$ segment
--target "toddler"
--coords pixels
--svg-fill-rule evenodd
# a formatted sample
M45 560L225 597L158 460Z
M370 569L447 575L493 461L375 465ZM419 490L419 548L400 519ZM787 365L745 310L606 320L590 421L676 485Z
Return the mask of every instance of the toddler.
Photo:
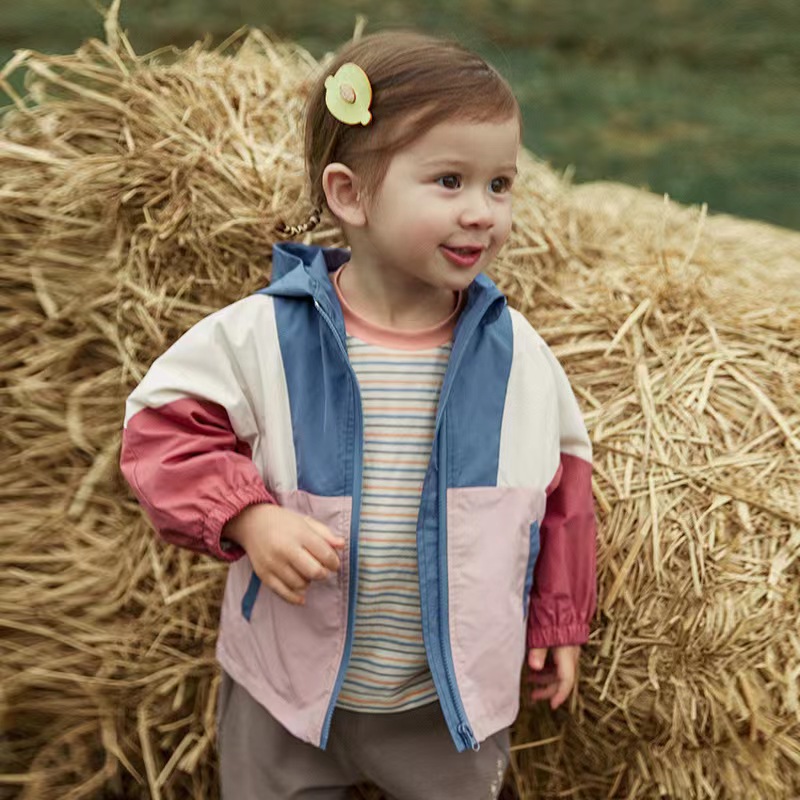
M498 797L509 758L509 729L518 714L521 670L528 662L533 700L548 699L554 709L569 696L596 602L595 540L590 441L565 373L544 341L484 274L510 233L521 113L507 82L480 57L455 43L406 31L366 36L343 47L312 89L306 109L305 155L314 213L309 223L286 229L292 237L312 229L325 209L338 221L348 250L281 242L274 247L270 286L201 320L159 358L127 401L120 467L163 539L229 562L216 655L224 672L217 706L222 797L228 800L347 797L348 788L367 779L397 800L464 800Z

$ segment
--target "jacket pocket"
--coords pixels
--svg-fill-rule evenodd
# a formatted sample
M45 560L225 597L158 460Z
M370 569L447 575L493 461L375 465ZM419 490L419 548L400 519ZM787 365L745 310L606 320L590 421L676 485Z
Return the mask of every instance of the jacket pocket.
M540 546L539 525L539 521L534 521L530 526L530 542L529 551L523 595L523 602L522 606L523 618L527 615L530 596L533 583L534 568L538 557Z
M250 622L254 605L256 601L261 585L261 579L252 570L249 583L246 591L242 599L241 608L242 614L247 621Z

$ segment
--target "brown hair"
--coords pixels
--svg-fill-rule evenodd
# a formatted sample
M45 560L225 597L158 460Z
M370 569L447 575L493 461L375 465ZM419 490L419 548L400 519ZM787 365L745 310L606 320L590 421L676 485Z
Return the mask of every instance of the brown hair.
M503 121L514 115L523 124L519 106L507 81L481 57L456 42L405 30L373 34L347 44L339 51L312 88L306 107L305 128L305 160L311 201L317 217L326 204L321 179L325 167L332 162L344 163L361 177L367 198L378 189L393 155L445 120L459 119L472 122ZM331 114L325 103L325 79L346 62L353 62L364 70L370 81L373 93L371 105L372 120L367 126L343 124ZM312 225L299 227L309 230Z

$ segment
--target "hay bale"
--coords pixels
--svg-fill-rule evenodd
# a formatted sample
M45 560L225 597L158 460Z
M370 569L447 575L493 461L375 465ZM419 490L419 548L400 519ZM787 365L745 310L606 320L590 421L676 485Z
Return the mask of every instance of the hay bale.
M0 530L6 587L0 599L2 716L10 732L3 742L4 784L30 800L100 797L215 798L214 711L217 676L213 652L225 566L157 542L116 469L124 399L155 357L201 316L266 284L275 223L305 219L299 125L309 75L317 65L304 50L253 30L237 32L223 47L136 55L110 14L106 42L91 40L69 57L19 52L0 74L5 91L10 72L25 69L28 96L1 120L0 275L5 325L0 336L2 467L5 502ZM600 536L598 614L583 659L579 693L556 713L524 703L515 731L511 783L520 797L787 797L800 792L799 597L800 305L799 234L683 208L639 191L612 185L573 186L526 152L522 159L513 233L491 275L550 343L564 365L582 404L595 451L595 488ZM342 241L329 221L306 240L333 245Z

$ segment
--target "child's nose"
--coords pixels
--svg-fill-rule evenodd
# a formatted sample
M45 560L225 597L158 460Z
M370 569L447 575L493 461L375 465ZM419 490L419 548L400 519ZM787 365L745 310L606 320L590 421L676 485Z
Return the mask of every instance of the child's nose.
M462 209L461 218L461 224L466 227L488 227L492 225L493 221L493 215L489 200L484 191L474 191L469 193L465 193L465 203Z

